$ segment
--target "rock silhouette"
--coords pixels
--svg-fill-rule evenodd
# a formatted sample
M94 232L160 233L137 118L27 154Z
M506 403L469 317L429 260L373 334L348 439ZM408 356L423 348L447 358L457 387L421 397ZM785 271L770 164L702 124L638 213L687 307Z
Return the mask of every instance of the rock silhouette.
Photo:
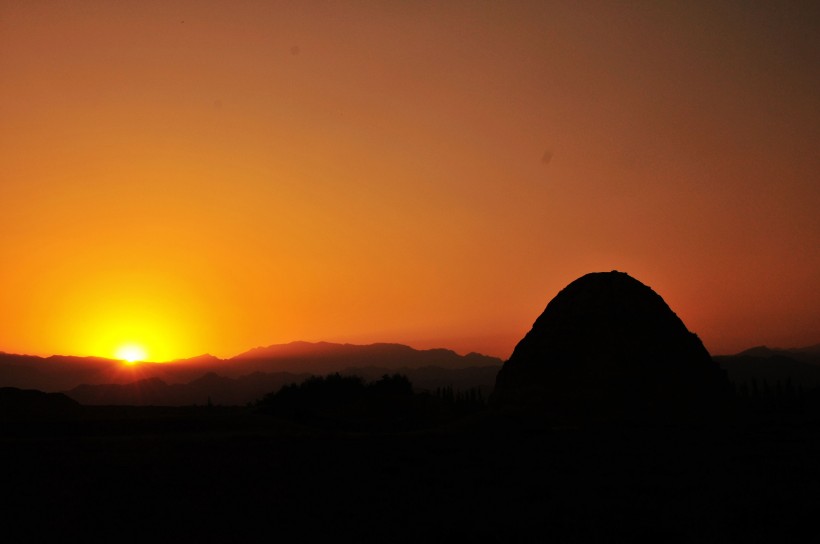
M709 415L719 408L728 383L724 373L712 359L702 343L653 290L625 273L614 271L606 273L590 273L572 282L551 301L499 372L491 403L506 411L529 411L560 419L647 419Z

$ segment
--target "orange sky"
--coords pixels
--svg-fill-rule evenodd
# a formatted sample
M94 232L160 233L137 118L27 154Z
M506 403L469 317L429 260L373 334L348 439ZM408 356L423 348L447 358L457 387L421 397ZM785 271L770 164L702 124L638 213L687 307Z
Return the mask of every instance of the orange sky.
M251 347L300 339L357 342L390 341L507 356L557 290L587 271L624 270L657 290L714 354L732 352L757 344L787 347L820 342L820 13L814 2L594 2L398 2L1 1L0 16L0 352L112 356L123 343L143 345L154 361L204 353L228 357Z

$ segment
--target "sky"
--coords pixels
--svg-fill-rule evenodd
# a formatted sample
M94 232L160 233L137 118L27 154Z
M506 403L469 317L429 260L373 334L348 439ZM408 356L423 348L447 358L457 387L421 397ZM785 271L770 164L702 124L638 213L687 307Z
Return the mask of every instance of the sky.
M114 0L61 2L0 0L0 352L112 356L126 344L141 346L154 361L211 353L226 358L256 346L293 341L392 342L508 357L553 295L585 272L622 270L656 290L714 355L759 345L790 347L820 343L820 12L817 2L710 2L389 1L383 2Z

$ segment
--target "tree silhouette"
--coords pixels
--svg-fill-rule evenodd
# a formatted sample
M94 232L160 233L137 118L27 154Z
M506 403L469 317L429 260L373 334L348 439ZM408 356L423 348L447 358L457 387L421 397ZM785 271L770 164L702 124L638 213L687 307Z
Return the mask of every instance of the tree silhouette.
M318 376L309 378L300 384L291 384L265 396L255 405L259 412L292 419L305 424L328 428L356 430L366 430L370 429L387 430L417 426L420 419L411 383L407 377L399 374L385 375L377 381L367 384L358 376L344 376L336 373L324 377Z

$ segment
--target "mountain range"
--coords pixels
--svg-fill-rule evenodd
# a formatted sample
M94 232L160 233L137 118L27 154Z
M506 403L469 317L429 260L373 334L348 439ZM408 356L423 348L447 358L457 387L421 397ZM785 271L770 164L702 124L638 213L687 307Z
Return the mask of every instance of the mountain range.
M206 355L160 363L144 362L129 365L117 360L93 357L57 356L41 357L0 353L0 385L25 389L35 389L48 392L63 392L83 404L177 405L214 403L221 404L246 404L286 384L299 382L309 376L337 372L360 375L366 379L377 379L383 375L398 372L407 375L419 390L450 386L458 388L481 387L488 394L502 361L498 358L472 353L463 356L446 349L417 350L406 345L381 343L368 345L293 342L252 349L227 359Z

